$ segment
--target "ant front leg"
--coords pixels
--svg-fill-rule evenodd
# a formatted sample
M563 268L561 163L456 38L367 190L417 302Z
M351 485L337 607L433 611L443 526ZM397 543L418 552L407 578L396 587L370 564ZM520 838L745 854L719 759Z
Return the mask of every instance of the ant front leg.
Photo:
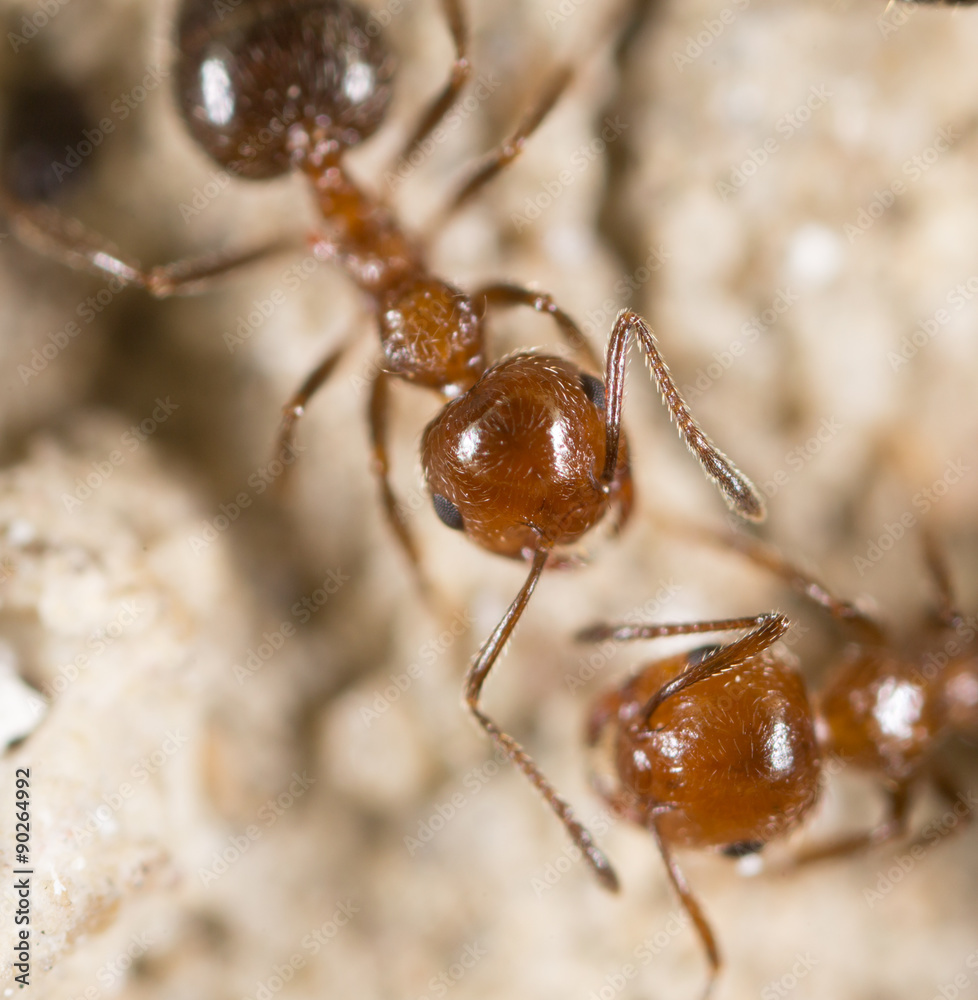
M595 844L590 832L577 820L568 804L562 799L531 758L517 741L503 731L479 707L482 688L491 669L512 633L534 590L550 554L548 548L540 548L535 552L530 570L525 583L496 628L484 645L466 674L464 690L465 703L485 731L532 783L561 821L576 845L587 859L602 885L611 891L617 891L619 886L616 874L605 856Z
M499 283L485 286L477 290L472 296L473 302L486 308L501 306L527 306L539 313L548 315L553 318L563 339L593 371L600 372L603 366L600 358L576 323L568 314L558 307L550 295L507 283Z
M213 254L147 269L109 249L107 242L74 220L47 206L28 206L17 203L0 193L0 209L9 219L12 231L20 242L45 256L77 270L83 270L114 279L126 286L140 287L156 298L197 294L225 275L282 253L295 251L301 244L300 240L280 239L256 248L223 254Z
M603 482L611 483L617 459L621 424L626 356L630 335L636 336L649 361L661 395L685 443L700 463L705 473L716 483L730 508L741 517L755 521L763 520L766 514L764 502L754 485L712 442L692 415L656 346L654 336L644 320L631 310L625 308L616 319L607 350L606 375L608 437Z
M671 850L667 840L658 824L658 815L653 815L647 827L653 835L666 867L670 881L684 908L692 920L706 953L710 968L709 977L701 999L708 1000L720 971L722 962L715 936L702 908L693 893Z

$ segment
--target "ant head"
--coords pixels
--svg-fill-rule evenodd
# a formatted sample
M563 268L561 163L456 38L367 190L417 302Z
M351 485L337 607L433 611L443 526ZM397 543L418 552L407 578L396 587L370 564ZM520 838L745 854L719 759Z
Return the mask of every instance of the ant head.
M308 159L324 160L372 135L384 117L390 96L393 60L362 12L339 0L183 0L177 27L179 54L176 77L178 105L196 141L217 162L239 177L262 178L277 176Z
M606 448L606 432L603 384L570 362L554 357L520 354L491 367L470 390L448 404L425 430L422 445L422 463L438 514L446 524L465 531L476 543L499 554L519 558L535 551L574 542L600 520L618 489L629 479L626 449L620 449L615 479L610 488L600 483Z
M902 781L914 774L933 747L942 725L939 692L944 673L936 666L901 657L888 647L851 644L818 699L818 710L828 732L827 750L863 769L879 773L895 781Z
M388 371L417 384L441 391L447 397L455 397L470 389L485 369L485 342L481 318L477 315L470 298L456 288L431 276L410 281L396 289L385 298L380 311L380 332Z
M651 663L619 691L613 721L616 731L615 763L623 794L633 803L637 814L650 819L654 813L665 840L678 846L734 848L765 843L793 828L814 804L817 795L820 765L812 712L802 678L774 651L768 650L743 662L737 669L712 675L665 698L646 720L646 706L662 687L715 650L709 647ZM599 703L601 712L607 711L607 699Z

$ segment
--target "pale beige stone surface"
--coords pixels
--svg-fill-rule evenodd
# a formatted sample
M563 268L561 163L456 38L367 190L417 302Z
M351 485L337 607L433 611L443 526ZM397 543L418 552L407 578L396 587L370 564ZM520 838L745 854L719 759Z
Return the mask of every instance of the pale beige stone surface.
M397 487L412 503L429 573L451 604L441 620L422 605L383 524L369 472L364 390L376 349L369 313L341 276L321 267L300 280L289 257L260 266L200 298L158 303L124 292L39 377L21 380L15 367L100 284L0 243L3 460L2 627L28 683L49 685L128 599L148 608L52 705L36 731L2 760L5 772L28 760L35 776L36 850L49 860L35 878L36 997L562 997L697 997L704 977L698 941L683 927L649 836L617 826L600 837L624 880L620 898L606 896L568 855L564 834L521 777L497 761L458 705L463 668L519 587L525 570L482 553L438 523L422 490L416 443L435 401L409 389L397 394L392 449ZM397 207L417 226L431 216L465 165L516 120L552 65L569 52L592 51L575 84L516 164L446 230L431 251L436 268L464 286L506 277L548 289L603 344L616 310L627 301L649 318L705 426L770 495L769 537L812 564L842 594L874 602L897 627L913 621L930 598L914 526L890 546L902 516L931 523L947 542L964 609L977 608L976 300L953 291L977 276L973 161L978 13L921 7L731 1L658 5L635 23L620 66L596 40L618 20L610 9L585 2L475 5L473 58L494 91L396 191ZM636 361L625 407L641 504L621 539L595 538L589 567L546 576L487 694L491 712L524 742L588 821L600 820L579 738L588 696L641 660L645 649L620 651L577 691L590 654L570 642L577 626L642 606L657 619L713 618L781 606L809 630L797 647L813 686L841 635L749 566L662 536L652 509L678 510L720 524L724 510L679 444ZM942 841L905 875L893 850L792 875L743 879L727 861L688 855L683 864L716 926L728 963L716 997L930 998L963 974L978 942L975 830ZM298 181L230 185L207 197L214 169L192 148L162 86L117 127L70 208L125 249L151 262L308 226L309 205ZM87 89L97 118L154 66L167 66L166 11L130 0L71 2L37 38ZM376 186L421 103L443 80L451 53L434 4L405 3L387 30L404 60L390 125L354 163ZM363 335L303 422L301 463L285 501L270 498L268 467L280 405L321 356L353 329ZM69 513L59 495L165 399L178 407L80 509ZM70 832L180 725L190 738L81 849ZM870 785L833 777L812 835L871 820L881 805ZM555 341L546 323L513 313L494 324L500 351ZM947 758L964 789L976 788L975 747L958 743ZM11 805L0 802L0 851L8 852ZM865 894L891 872L898 882L870 907ZM255 323L248 315L279 291L285 303ZM604 128L611 141L603 154L589 144ZM941 811L925 796L919 823ZM3 49L4 73L25 56ZM31 6L4 4L16 24ZM12 925L2 918L3 962ZM755 335L749 321L776 312Z

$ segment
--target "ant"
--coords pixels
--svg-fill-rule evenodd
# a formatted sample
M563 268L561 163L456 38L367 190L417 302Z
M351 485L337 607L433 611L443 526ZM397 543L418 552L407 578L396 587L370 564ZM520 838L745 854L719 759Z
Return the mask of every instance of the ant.
M385 364L373 381L369 405L373 458L387 518L421 583L419 554L388 480L388 386L394 376L437 391L446 405L422 435L422 462L436 513L442 521L490 551L532 563L526 582L466 673L465 700L476 720L544 795L607 888L618 887L614 873L585 830L516 741L500 729L479 707L482 686L547 565L562 565L561 548L580 539L614 506L619 527L627 520L633 501L627 449L621 430L626 354L631 338L638 340L680 434L735 511L750 520L763 518L764 504L753 485L713 444L695 421L662 359L648 326L630 310L618 314L608 346L604 380L565 359L524 352L489 366L483 317L490 307L524 305L553 318L561 335L594 370L601 367L575 322L546 294L509 284L488 284L469 295L429 271L420 244L405 233L387 204L358 185L343 168L344 153L375 133L387 111L394 69L392 58L359 9L343 0L243 0L230 11L204 0L183 0L177 20L178 61L175 74L179 108L193 138L210 157L235 176L261 181L298 169L310 180L324 224L309 238L319 258L334 260L373 303ZM39 240L69 263L102 271L161 296L196 291L202 283L282 247L172 264L145 271L109 252L87 235L72 235L52 217L20 208L12 214L22 236ZM459 208L515 158L573 77L561 68L511 137L488 155L449 202L448 214ZM451 77L413 132L401 156L407 157L437 126L470 75L466 26L459 0L442 0L456 52ZM286 449L311 397L328 380L344 350L342 346L319 363L286 405L278 445Z
M709 976L703 996L708 998L723 964L715 935L674 856L673 848L707 848L736 859L759 852L768 842L793 830L815 805L820 785L821 763L813 713L802 677L795 670L792 658L772 646L790 627L781 614L767 613L753 617L679 624L595 625L577 634L580 641L656 639L661 637L749 629L744 637L723 646L708 646L648 663L618 688L599 695L592 704L586 728L586 744L594 748L607 734L612 738L616 783L594 782L614 813L648 829L655 839L673 887L695 927L709 961Z
M974 620L957 611L946 558L931 533L923 532L924 560L937 597L935 609L911 630L909 638L899 643L887 628L851 604L832 595L823 584L764 543L742 534L704 536L730 547L784 580L796 591L851 629L852 637L830 672L828 682L814 699L820 726L822 751L880 778L888 802L884 819L871 829L806 849L797 860L797 864L845 855L874 847L907 835L912 792L924 780L928 778L939 795L958 810L964 798L953 782L932 760L946 737L978 733L978 631ZM966 810L959 827L971 816Z

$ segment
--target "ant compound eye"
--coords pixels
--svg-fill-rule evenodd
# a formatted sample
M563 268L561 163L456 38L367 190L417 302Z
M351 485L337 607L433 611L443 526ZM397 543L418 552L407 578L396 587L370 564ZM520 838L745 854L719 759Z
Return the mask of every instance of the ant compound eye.
M378 36L377 25L352 5L334 0L239 0L232 10L210 0L184 0L177 27L179 57L176 72L178 106L196 142L218 163L237 176L259 179L283 175L304 156L335 154L372 134L383 119L390 98L393 61Z
M580 380L583 390L590 401L594 404L596 408L603 411L606 407L606 398L604 382L600 379L592 375L585 373L580 373Z
M693 667L699 665L710 656L719 651L722 647L718 645L706 645L690 651L687 655L687 661L688 667Z
M464 523L461 514L457 506L447 498L439 494L432 494L432 500L435 512L441 521L448 527L454 530L464 530Z
M737 859L754 854L759 853L765 845L763 841L745 841L737 843L729 844L722 849L722 854L728 858Z

